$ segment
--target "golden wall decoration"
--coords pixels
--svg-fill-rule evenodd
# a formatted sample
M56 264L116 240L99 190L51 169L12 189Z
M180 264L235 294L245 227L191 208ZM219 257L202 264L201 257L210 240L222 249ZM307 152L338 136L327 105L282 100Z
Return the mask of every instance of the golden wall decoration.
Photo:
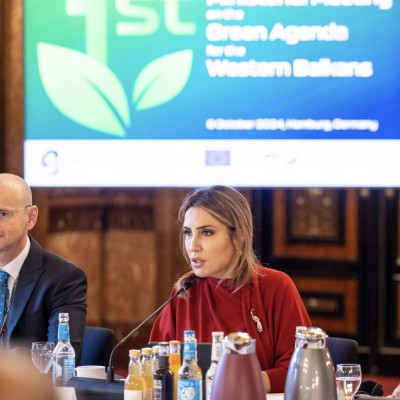
M355 189L340 190L334 189L312 188L308 189L294 189L288 190L278 189L274 191L273 250L273 257L304 258L334 260L357 261L358 257L358 234L357 227L358 219L357 194Z

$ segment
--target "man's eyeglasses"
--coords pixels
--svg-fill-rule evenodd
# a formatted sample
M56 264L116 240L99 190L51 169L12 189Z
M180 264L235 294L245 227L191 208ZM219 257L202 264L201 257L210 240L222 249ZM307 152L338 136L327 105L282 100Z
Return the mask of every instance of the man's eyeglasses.
M0 210L0 221L3 221L9 219L15 214L26 209L30 207L32 207L32 205L28 205L23 208L16 210Z

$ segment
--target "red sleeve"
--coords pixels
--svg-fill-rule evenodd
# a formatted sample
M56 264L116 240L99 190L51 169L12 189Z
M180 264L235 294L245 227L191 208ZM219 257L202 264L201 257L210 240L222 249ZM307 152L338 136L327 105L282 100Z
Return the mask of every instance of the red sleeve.
M273 305L267 315L268 323L272 330L271 334L273 342L272 345L274 349L274 364L272 368L266 369L268 375L271 383L271 392L283 392L288 368L294 350L296 326L302 325L307 326L312 326L311 321L296 287L292 280L286 274L276 271L270 275L268 286L268 295L264 299L265 307L267 307L266 301Z

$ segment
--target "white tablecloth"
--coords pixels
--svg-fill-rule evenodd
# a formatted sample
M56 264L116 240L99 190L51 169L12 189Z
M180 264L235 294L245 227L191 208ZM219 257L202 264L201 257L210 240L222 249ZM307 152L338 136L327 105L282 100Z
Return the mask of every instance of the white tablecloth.
M272 394L267 394L266 399L269 400L283 400L284 398L284 394L282 393L270 393Z
M71 387L56 387L56 391L58 400L77 400L76 395L75 388Z

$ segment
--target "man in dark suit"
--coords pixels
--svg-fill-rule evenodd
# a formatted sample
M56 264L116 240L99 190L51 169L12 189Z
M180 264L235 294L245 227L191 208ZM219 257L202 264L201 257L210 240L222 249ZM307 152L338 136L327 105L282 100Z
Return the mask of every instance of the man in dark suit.
M61 258L41 247L28 233L35 226L38 216L38 207L32 204L32 195L31 190L25 181L16 175L2 173L0 177L0 270L7 273L6 303L3 313L3 319L0 311L1 341L11 348L19 346L30 347L33 341L57 341L58 329L58 313L69 313L70 336L78 363L83 334L86 321L86 312L87 282L85 273L70 262Z

